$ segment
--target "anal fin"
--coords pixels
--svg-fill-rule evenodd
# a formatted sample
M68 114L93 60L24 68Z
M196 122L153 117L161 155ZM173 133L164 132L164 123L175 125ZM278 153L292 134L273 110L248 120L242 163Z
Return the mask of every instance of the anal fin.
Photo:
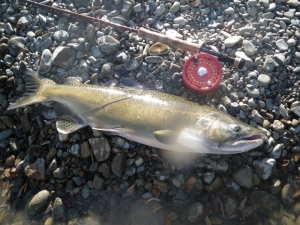
M59 103L55 103L54 106L54 108L56 116L56 123L57 129L59 132L64 134L73 132L77 130L86 126L85 122L80 116L75 114L72 110L65 106Z

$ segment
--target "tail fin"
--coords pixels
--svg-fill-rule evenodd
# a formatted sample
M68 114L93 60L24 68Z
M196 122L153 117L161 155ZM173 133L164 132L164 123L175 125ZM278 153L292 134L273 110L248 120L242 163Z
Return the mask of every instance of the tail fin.
M24 74L26 85L26 91L24 95L19 99L15 102L10 104L8 108L8 110L10 110L26 106L32 104L43 102L48 100L48 98L44 91L46 87L55 84L53 81L45 78L44 79L40 79L37 74L37 73L32 70L26 67L26 72L25 70Z

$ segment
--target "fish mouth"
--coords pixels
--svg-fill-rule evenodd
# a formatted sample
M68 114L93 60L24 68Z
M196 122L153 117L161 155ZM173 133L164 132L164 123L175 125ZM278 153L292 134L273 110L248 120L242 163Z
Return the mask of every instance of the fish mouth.
M245 135L239 138L231 145L236 146L247 147L247 145L250 149L258 147L263 144L264 140L262 139L266 136L265 135L264 133L254 133L246 135Z

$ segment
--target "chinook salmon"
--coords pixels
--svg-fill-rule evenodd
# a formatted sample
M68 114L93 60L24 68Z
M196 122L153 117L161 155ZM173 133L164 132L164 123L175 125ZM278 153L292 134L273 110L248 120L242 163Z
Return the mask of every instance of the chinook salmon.
M11 104L8 109L10 110L36 103L39 103L51 101L55 102L54 107L56 118L56 124L57 130L61 133L70 133L87 126L114 135L118 135L130 140L158 148L179 151L213 154L233 154L247 151L260 146L263 142L264 132L249 125L216 109L206 106L201 106L197 103L186 100L180 97L150 90L102 87L101 86L81 84L79 79L70 79L64 84L57 84L51 80L44 78L39 78L36 72L27 68L24 75L26 84L26 91L23 97Z

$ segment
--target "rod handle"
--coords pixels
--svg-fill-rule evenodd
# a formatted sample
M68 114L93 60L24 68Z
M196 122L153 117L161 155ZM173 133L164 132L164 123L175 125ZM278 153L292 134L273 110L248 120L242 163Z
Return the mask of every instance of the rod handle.
M169 37L166 35L154 32L144 28L140 28L138 31L138 36L143 38L152 40L154 42L158 42L163 43L167 45L171 46L175 48L179 48L190 52L194 54L200 52L200 49L203 43L197 44L188 42L177 38Z

